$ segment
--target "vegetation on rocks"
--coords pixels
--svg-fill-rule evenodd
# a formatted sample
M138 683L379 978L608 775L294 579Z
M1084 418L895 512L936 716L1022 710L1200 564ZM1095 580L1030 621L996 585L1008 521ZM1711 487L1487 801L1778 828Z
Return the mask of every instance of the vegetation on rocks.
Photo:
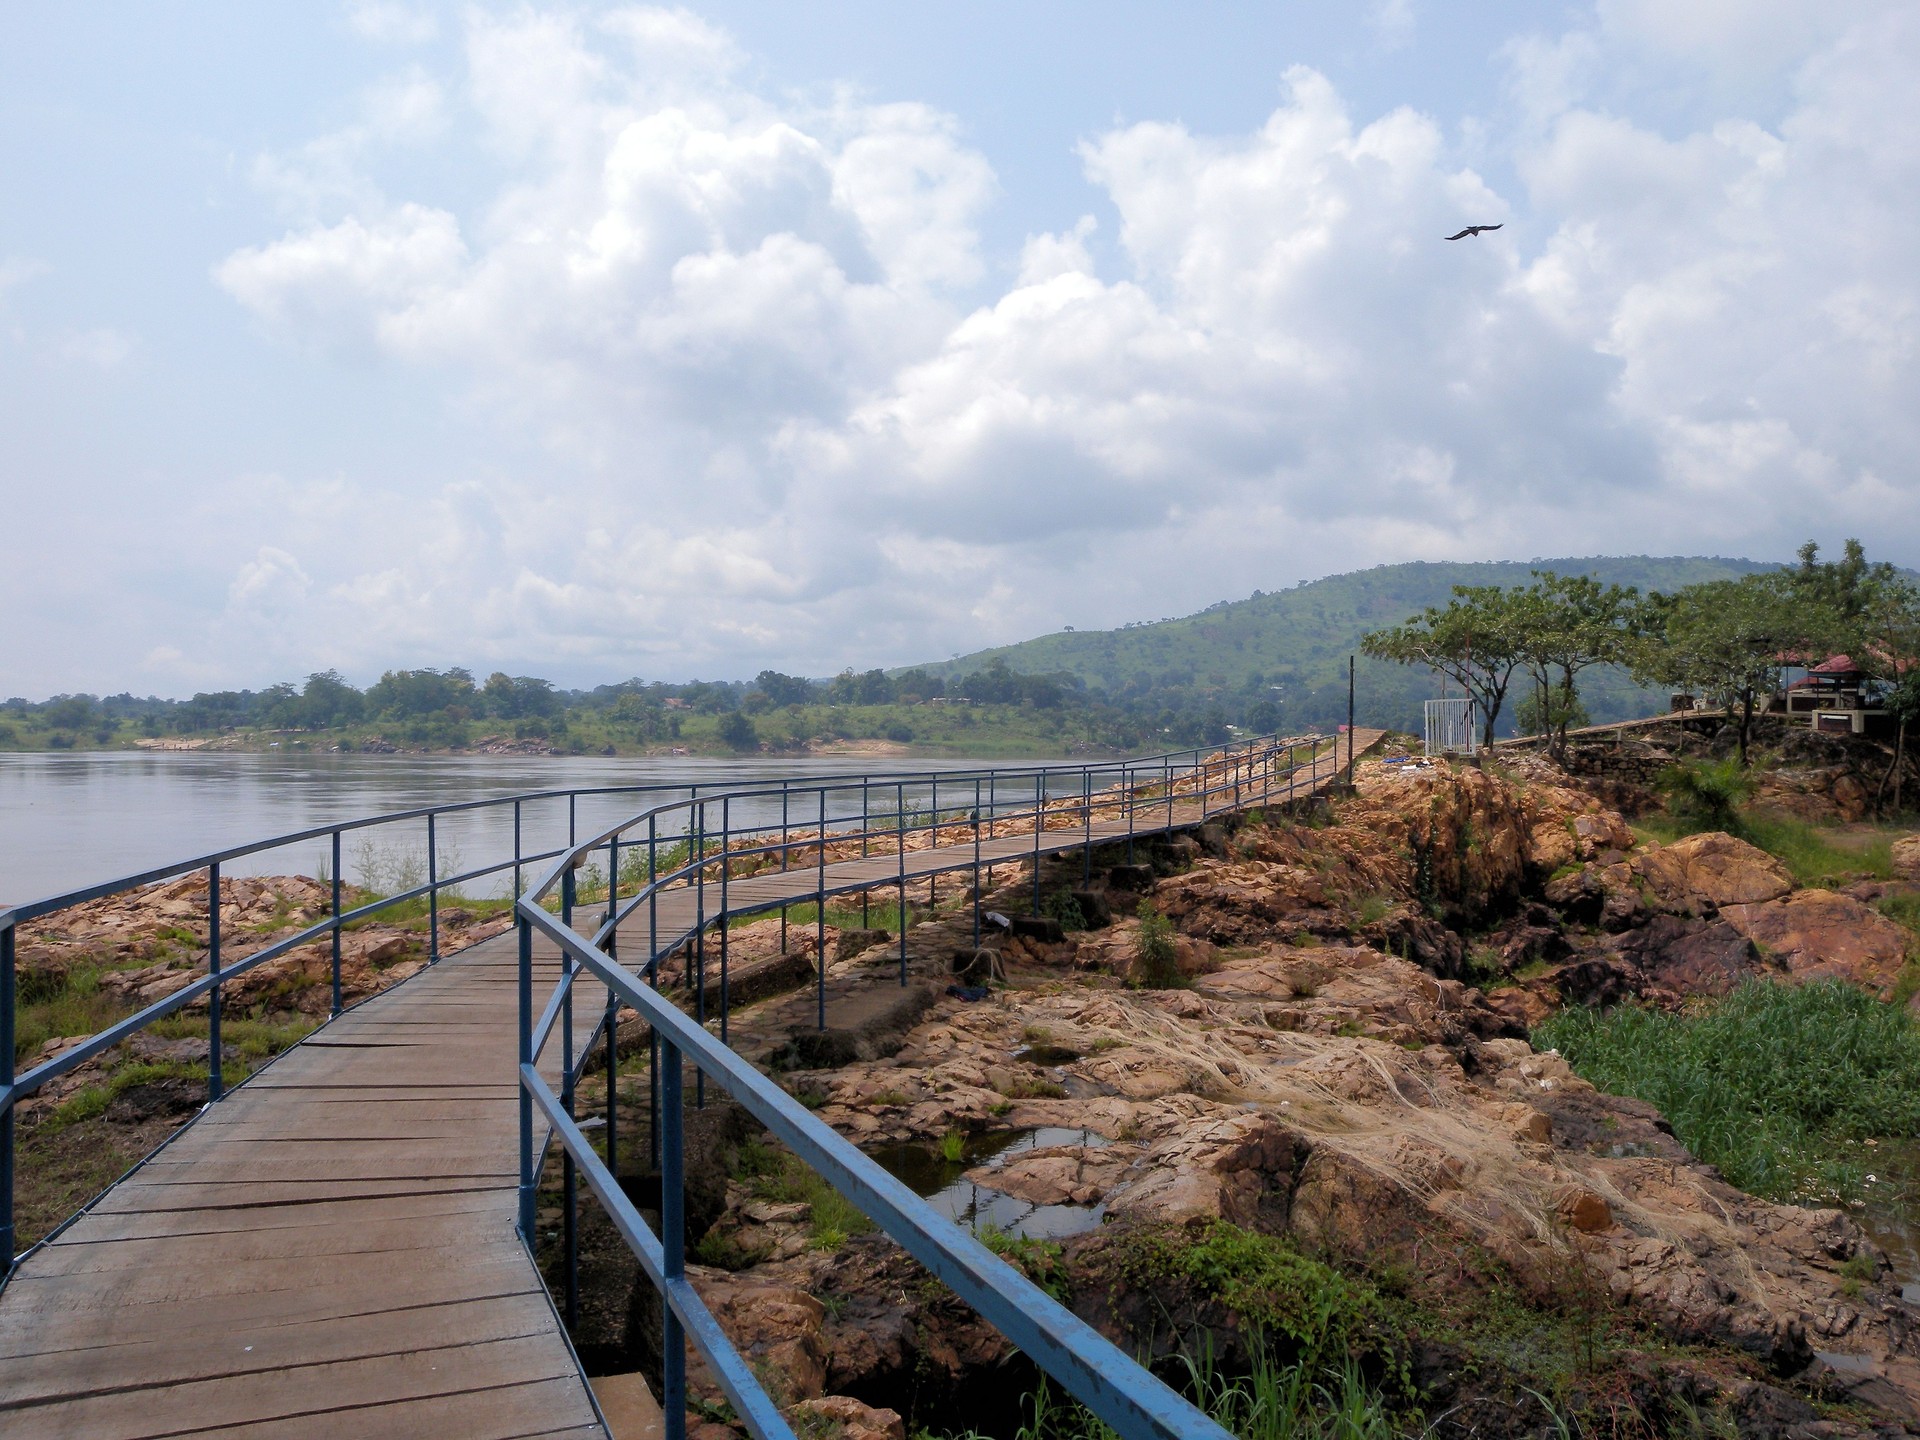
M1668 1013L1627 1005L1605 1013L1569 1008L1535 1030L1536 1043L1557 1048L1583 1077L1611 1092L1635 1096L1659 1107L1682 1142L1740 1189L1780 1201L1820 1204L1860 1198L1874 1167L1863 1140L1920 1134L1920 1036L1903 1009L1881 1003L1854 986L1831 980L1796 986L1754 981L1691 1013Z

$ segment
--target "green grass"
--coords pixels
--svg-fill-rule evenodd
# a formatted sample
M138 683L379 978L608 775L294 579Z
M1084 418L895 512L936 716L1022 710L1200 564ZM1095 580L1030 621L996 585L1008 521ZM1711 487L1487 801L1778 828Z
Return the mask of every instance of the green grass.
M900 928L900 910L897 902L872 902L864 918L859 905L843 906L830 901L826 907L825 922L827 926L844 930L866 928L883 929L898 935ZM789 928L815 926L818 907L812 902L790 906L787 912ZM778 917L778 911L733 918L729 923L734 928ZM913 907L910 903L908 912L911 917Z
M1858 846L1837 841L1833 829L1788 816L1760 813L1745 809L1723 824L1684 815L1657 813L1642 817L1633 827L1639 840L1667 843L1705 831L1722 829L1778 858L1786 867L1799 888L1833 888L1863 877L1884 880L1892 877L1891 844L1904 831L1894 827L1878 830Z
M137 1062L120 1067L107 1079L97 1084L87 1086L67 1098L41 1124L42 1133L50 1134L78 1122L95 1118L104 1113L115 1098L136 1086L169 1079L184 1078L204 1083L208 1074L206 1065L163 1062ZM236 1070L226 1076L230 1083L237 1083L244 1073Z
M1676 1015L1628 1006L1604 1014L1582 1009L1565 1010L1534 1031L1536 1044L1558 1048L1579 1074L1603 1089L1644 1099L1664 1111L1678 1138L1737 1187L1765 1198L1800 1203L1847 1201L1861 1196L1868 1167L1858 1143L1870 1137L1920 1134L1920 1035L1904 1012L1843 983L1827 981L1800 987L1753 982L1695 1013Z
M34 980L45 981L46 977L21 975L23 999L30 995L17 1011L15 1035L16 1065L39 1051L46 1041L58 1037L91 1035L133 1013L133 1006L100 986L105 967L76 965L58 985L34 984Z
M838 1250L850 1236L874 1229L873 1221L832 1185L789 1152L761 1141L750 1141L740 1147L735 1171L757 1198L783 1203L801 1202L808 1205L812 1244L817 1250Z

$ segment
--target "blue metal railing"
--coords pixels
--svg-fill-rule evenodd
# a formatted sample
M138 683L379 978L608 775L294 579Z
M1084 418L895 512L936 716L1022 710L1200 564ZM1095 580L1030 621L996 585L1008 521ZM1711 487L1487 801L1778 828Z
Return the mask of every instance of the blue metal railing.
M1056 766L934 776L929 815L909 827L903 786L896 780L831 781L778 791L749 787L653 807L574 847L532 885L516 906L520 957L521 1231L533 1247L536 1185L544 1147L536 1144L535 1115L545 1119L562 1152L567 1312L575 1308L576 1185L582 1176L660 1294L663 1320L662 1403L669 1440L685 1435L687 1340L691 1340L741 1420L762 1440L787 1440L793 1432L685 1276L682 1126L685 1065L694 1066L697 1094L710 1079L1124 1440L1225 1440L1225 1431L823 1123L726 1044L726 938L730 919L811 900L822 928L828 896L886 887L864 860L876 838L893 841L900 896L900 979L906 984L907 855L917 855L916 877L970 867L977 942L983 866L1024 863L1026 858L983 851L982 829L996 842L1031 822L1036 912L1042 854L1071 849L1117 844L1197 822L1213 812L1295 797L1341 764L1318 737L1070 769L1079 793L1062 795ZM613 1025L620 1005L632 1007L650 1030L649 1142L661 1179L660 1234L655 1234L615 1178L618 1037ZM574 1085L590 1051L604 1038L608 1072L606 1156L596 1151L574 1120ZM573 874L605 846L611 881L605 916L588 936L573 928ZM796 848L815 882L730 906L729 882L743 863L763 874L770 859L788 876ZM721 1037L707 1030L701 944L713 924L721 940ZM694 1016L659 990L661 960L687 946ZM561 978L536 1017L533 980L536 935L557 949ZM657 861L660 821L685 812L690 839L684 860L663 871ZM648 858L632 896L621 900L619 855L622 839L643 828ZM582 978L605 987L605 1001L583 1043L573 1030L572 995ZM774 793L784 801L778 842L770 825L730 826L733 807ZM860 794L860 829L829 830L830 795ZM660 926L660 897L693 890L692 921ZM622 923L638 920L645 908L644 954L622 962L617 953ZM818 828L795 839L787 823L795 796L812 801ZM541 1073L541 1059L556 1028L562 1037L559 1094ZM937 791L958 783L963 809L942 816ZM825 1023L827 957L818 943L819 1024ZM894 802L873 825L873 790ZM843 871L830 874L828 850L838 847ZM1022 800L1001 802L999 793L1017 782ZM1124 823L1124 830L1096 826L1096 813ZM717 908L708 910L704 890L718 882ZM906 837L923 833L927 847L910 852ZM944 845L942 832L960 831L957 848ZM712 805L722 812L717 832L707 824Z
M161 1020L204 1000L209 1011L208 1101L220 1100L226 1089L218 1041L223 987L241 975L312 943L329 946L330 1018L342 1014L342 935L356 925L424 897L428 905L427 949L430 961L441 954L440 898L478 881L509 876L513 895L520 895L524 870L576 853L580 805L643 797L685 797L689 806L714 784L654 783L541 790L356 818L278 835L0 909L0 1284L24 1256L16 1253L16 1110L19 1102ZM16 1062L16 1027L20 1006L16 960L21 926L72 907L196 873L206 874L207 973L22 1073ZM220 911L227 868L234 862L318 840L328 843L330 913L281 939L235 957L226 944ZM423 826L429 850L426 881L346 909L343 888L343 838L378 828ZM841 777L841 784L867 793L892 787L903 798L930 788L930 809L938 813L941 785L1006 785L1042 774L1045 794L1091 790L1090 775L1112 767L1095 764L937 772L890 770ZM437 828L450 817L498 813L511 830L511 857L442 876ZM524 842L527 818L565 805L566 843L529 850ZM1129 763L1138 770L1188 771L1220 751L1185 750ZM804 793L788 784L778 792L761 786L762 795L783 795L782 829L790 832L791 795ZM677 832L655 825L652 861L659 858L660 842L687 843ZM609 899L620 891L618 843L609 870ZM713 866L694 867L691 880L697 889ZM85 1212L84 1206L35 1243L41 1243ZM688 879L684 865L665 881ZM828 809L824 821L852 819ZM704 836L688 837L704 852Z

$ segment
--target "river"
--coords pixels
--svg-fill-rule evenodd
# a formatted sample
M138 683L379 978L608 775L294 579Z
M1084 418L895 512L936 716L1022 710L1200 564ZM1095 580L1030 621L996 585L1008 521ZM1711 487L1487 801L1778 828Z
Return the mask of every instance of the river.
M0 754L0 903L17 903L132 874L221 849L347 819L536 790L646 784L720 788L771 779L958 769L983 762L869 757L707 759L686 757L480 757L99 752ZM442 820L436 842L444 864L463 870L512 857L512 808L500 807ZM347 879L365 879L406 852L425 857L424 828L391 826L345 842L342 867ZM321 873L328 859L326 840L318 839L230 862L230 873ZM567 838L566 804L562 801L526 807L522 837L527 851L555 847ZM627 796L581 799L576 820L583 835L656 802ZM908 792L909 803L925 803L925 789Z

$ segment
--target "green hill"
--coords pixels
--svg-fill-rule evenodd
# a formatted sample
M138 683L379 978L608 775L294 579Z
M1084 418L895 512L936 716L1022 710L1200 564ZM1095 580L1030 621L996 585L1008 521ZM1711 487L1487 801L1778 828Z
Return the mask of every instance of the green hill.
M1270 701L1278 728L1326 725L1345 718L1346 664L1365 632L1399 623L1427 606L1445 604L1454 585L1525 585L1534 569L1591 575L1602 581L1661 591L1774 567L1745 559L1635 557L1552 558L1529 562L1453 563L1409 562L1338 575L1238 601L1223 601L1191 616L1106 631L1065 631L919 668L948 679L972 673L1000 659L1016 673L1069 673L1095 691L1135 709L1164 695L1166 705L1187 708L1197 699L1219 703L1231 718ZM1357 663L1358 713L1368 722L1417 729L1420 701L1440 692L1424 670L1360 658ZM1644 714L1652 699L1618 672L1600 672L1582 683L1583 699L1596 722Z

